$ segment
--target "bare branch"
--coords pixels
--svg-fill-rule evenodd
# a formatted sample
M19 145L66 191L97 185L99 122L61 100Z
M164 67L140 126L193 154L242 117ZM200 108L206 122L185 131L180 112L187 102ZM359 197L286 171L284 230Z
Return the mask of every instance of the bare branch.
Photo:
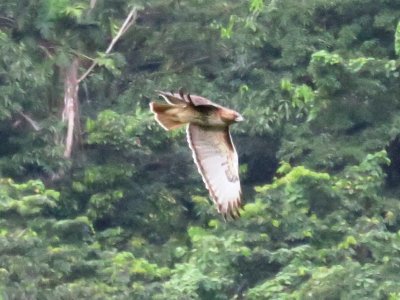
M16 27L16 23L15 19L3 16L0 16L0 26L5 26L10 28L14 28Z
M98 63L95 59L90 66L82 76L78 80L78 70L79 60L78 56L84 56L78 53L75 53L76 56L71 65L65 70L64 87L64 107L62 115L62 120L67 123L67 134L65 140L64 158L70 158L72 153L73 148L78 135L80 134L80 127L79 110L78 91L80 82L85 79L96 66ZM132 9L117 33L110 43L105 53L109 54L116 43L127 30L135 23L137 16L137 9ZM91 0L91 6L95 6L96 1ZM85 56L86 60L91 58Z
M0 19L8 21L11 23L15 23L15 20L12 18L7 17L3 16L0 16Z
M40 131L41 129L41 128L38 124L38 123L28 116L21 111L19 111L18 114L24 118L32 127L35 131Z
M125 34L128 29L136 22L137 15L137 11L135 10L133 15L132 15L131 19L124 27L121 33L121 35Z
M74 54L79 57L81 57L85 59L93 62L94 60L95 62L95 59L86 55L75 50L71 49L70 51Z
M130 12L122 25L119 30L117 34L110 43L105 53L109 54L116 43L125 32L135 23L137 16L137 12L136 8L133 8ZM85 79L96 66L98 64L97 61L94 61L84 74L78 79L78 83Z
M133 25L136 20L137 16L137 11L134 7L128 15L123 24L120 28L117 34L111 42L105 53L107 54L111 52L112 49L115 44L123 34L127 31L129 27Z
M46 54L48 58L53 58L53 56L47 48L41 45L39 45L39 48Z

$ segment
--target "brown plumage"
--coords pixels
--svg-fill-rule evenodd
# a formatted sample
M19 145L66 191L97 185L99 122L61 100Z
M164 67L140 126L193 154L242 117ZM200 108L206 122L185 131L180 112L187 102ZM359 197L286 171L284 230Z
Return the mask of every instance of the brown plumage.
M242 197L239 175L239 171L238 156L231 138L229 127L233 123L242 121L243 119L241 115L235 111L218 105L203 97L189 94L184 94L180 91L179 93L174 93L158 92L167 103L150 102L150 110L155 114L155 118L162 127L167 130L171 130L187 124L187 139L190 147L193 153L193 157L204 182L218 210L225 218L229 215L234 218L239 217Z

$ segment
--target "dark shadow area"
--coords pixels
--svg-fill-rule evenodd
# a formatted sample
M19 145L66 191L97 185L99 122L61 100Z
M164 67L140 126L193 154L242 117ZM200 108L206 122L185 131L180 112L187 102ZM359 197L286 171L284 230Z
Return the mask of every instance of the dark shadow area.
M386 148L387 153L389 158L391 162L390 165L382 167L387 175L386 180L387 185L391 188L395 188L399 186L400 184L400 154L399 156L400 150L400 136L397 136L396 138L392 140Z

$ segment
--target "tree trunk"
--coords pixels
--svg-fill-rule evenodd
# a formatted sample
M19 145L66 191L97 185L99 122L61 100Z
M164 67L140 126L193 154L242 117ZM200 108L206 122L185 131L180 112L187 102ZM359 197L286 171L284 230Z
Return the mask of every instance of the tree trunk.
M70 66L66 68L65 72L64 83L64 107L62 115L63 122L67 122L67 133L65 141L64 157L70 159L75 142L80 133L79 107L78 94L79 87L78 76L78 70L79 62L78 58L75 58Z

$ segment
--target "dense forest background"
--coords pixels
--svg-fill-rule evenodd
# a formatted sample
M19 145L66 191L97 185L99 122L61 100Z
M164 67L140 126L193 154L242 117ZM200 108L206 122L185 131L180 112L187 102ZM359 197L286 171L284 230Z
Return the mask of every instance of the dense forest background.
M166 0L143 1L139 0L98 1L56 0L21 1L1 0L0 8L0 299L400 299L400 0L252 0L248 1ZM155 90L176 90L181 87L241 112L247 121L234 126L232 134L239 153L245 204L241 219L225 223L210 201L186 144L184 130L168 133L156 124L148 109L148 102L156 98Z

